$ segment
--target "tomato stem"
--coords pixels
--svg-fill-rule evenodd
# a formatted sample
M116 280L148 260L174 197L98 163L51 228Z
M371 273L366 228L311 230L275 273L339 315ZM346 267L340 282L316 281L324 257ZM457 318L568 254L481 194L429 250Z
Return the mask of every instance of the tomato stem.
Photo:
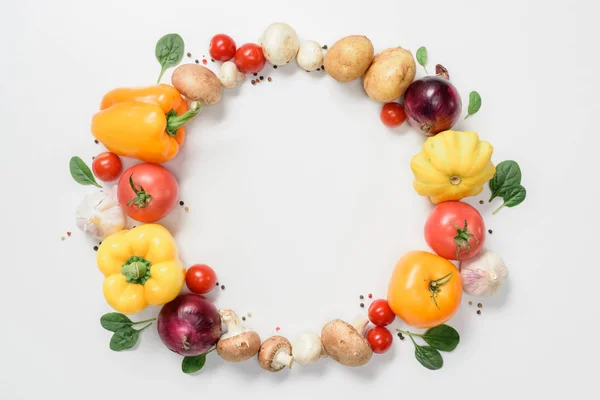
M440 291L441 291L441 287L448 283L451 279L452 272L449 272L449 273L438 279L434 280L430 280L429 287L429 291L432 293L431 298L438 309L439 309L439 306L437 302L437 297Z
M460 250L465 247L466 251L467 252L471 250L470 239L472 237L475 235L469 232L468 231L468 225L466 220L464 220L464 226L461 230L457 225L453 223L453 224L457 231L457 235L453 238L457 246L456 251L456 259L459 260ZM474 239L478 242L477 238Z
M152 200L152 195L146 192L142 186L138 183L133 181L132 177L132 173L129 178L129 183L131 188L137 196L125 204L128 206L133 205L141 209L145 208L149 206ZM138 185L139 189L135 186Z

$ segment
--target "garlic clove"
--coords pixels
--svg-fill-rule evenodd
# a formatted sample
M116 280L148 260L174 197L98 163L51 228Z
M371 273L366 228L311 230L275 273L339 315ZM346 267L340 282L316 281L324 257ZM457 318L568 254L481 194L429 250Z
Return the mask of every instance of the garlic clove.
M508 270L503 260L498 254L485 248L481 253L470 259L461 262L460 267L463 284L463 289L465 293L475 296L490 296L495 295L508 277Z

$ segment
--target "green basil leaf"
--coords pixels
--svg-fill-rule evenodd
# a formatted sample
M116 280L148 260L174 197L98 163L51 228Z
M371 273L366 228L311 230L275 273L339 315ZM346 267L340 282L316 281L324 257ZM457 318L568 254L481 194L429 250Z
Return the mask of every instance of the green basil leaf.
M429 329L423 334L422 339L428 344L432 347L438 350L443 351L451 351L455 349L459 343L460 337L457 331L453 328L447 325L440 325Z
M157 82L159 82L167 68L174 66L180 63L183 58L184 52L184 42L182 38L179 34L171 33L173 34L167 34L160 38L156 44L155 51L155 55L162 68Z
M93 185L100 188L102 187L98 184L89 168L81 158L77 156L75 156L70 159L69 165L70 173L74 180L78 183L82 185Z
M426 65L428 61L428 53L426 47L423 46L419 48L418 49L416 53L416 57L419 64L424 67L426 74L427 72Z
M522 176L521 170L517 162L510 160L500 162L496 167L496 171L494 177L490 180L489 185L492 194L489 201L491 201L498 196L503 196L511 188L520 185Z
M431 370L435 370L440 369L443 365L443 360L439 351L431 347L427 346L421 346L415 345L415 356L418 361L426 368Z
M196 372L200 370L204 367L206 360L206 354L202 354L197 356L187 356L183 358L182 365L182 371L187 374L191 374Z
M481 97L478 92L474 91L471 91L469 97L468 114L465 118L465 119L472 115L473 115L479 111L482 102Z
M130 325L116 330L111 339L110 344L110 349L114 351L120 351L130 349L134 347L138 343L140 331L133 329Z
M113 312L109 313L103 315L100 320L101 326L105 329L109 331L115 332L120 329L128 326L132 326L133 322L125 315L120 313Z

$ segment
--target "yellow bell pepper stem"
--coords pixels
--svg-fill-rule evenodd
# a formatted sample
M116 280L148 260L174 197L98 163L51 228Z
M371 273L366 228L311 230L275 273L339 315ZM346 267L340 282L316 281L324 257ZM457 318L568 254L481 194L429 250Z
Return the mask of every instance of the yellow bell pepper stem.
M170 136L176 136L178 129L185 125L188 122L200 113L201 109L201 104L198 102L193 102L191 108L187 111L181 115L178 115L176 110L172 109L166 115L167 122L166 131Z
M131 256L123 265L121 269L121 273L125 276L127 282L137 284L143 285L151 276L151 272L150 268L151 262L141 257L135 256Z

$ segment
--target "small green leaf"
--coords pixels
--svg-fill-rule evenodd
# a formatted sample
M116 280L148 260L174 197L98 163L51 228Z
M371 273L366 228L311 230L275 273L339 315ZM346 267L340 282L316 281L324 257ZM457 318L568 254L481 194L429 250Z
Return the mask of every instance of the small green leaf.
M469 116L473 115L479 111L482 102L481 97L478 92L474 91L471 91L469 97L468 114L465 118L466 120Z
M447 325L440 325L429 329L421 336L425 342L426 342L432 347L438 350L443 351L451 351L455 349L459 343L460 337L457 331L453 328Z
M427 346L421 346L415 345L415 356L418 361L426 368L431 370L435 370L440 369L443 365L443 360L439 351L431 347Z
M101 324L103 328L109 331L115 332L119 329L134 325L133 323L126 315L119 313L114 312L108 313L103 315L100 320Z
M70 173L74 180L78 183L82 185L93 185L100 188L102 187L98 184L89 168L81 158L77 156L75 156L70 159L69 165Z
M504 203L491 214L496 215L502 208L507 207L514 207L520 204L525 200L526 196L526 190L522 185L512 187L506 191L503 195Z
M161 66L161 71L158 80L159 83L167 68L174 66L180 63L184 54L184 42L182 38L179 34L171 33L173 34L166 34L157 41L155 49L155 56Z
M133 348L138 343L140 331L134 329L130 326L126 326L117 330L113 335L110 342L110 349L114 351L120 351L129 349Z
M206 354L201 354L197 356L187 356L183 358L182 365L182 371L187 374L191 374L196 372L202 369L206 362Z
M426 47L423 46L419 48L418 49L416 53L416 57L419 64L424 68L426 73L427 73L426 64L427 66L428 58L428 53Z
M497 164L495 174L489 183L489 186L492 194L490 200L491 201L498 196L502 196L511 188L520 185L522 176L521 170L517 162L511 160L507 160Z

